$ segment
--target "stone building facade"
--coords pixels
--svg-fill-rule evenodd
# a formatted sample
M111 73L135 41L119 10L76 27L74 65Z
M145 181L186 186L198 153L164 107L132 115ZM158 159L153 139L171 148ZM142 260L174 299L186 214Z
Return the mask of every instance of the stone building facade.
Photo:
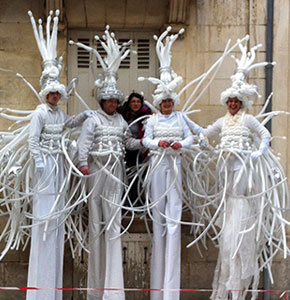
M204 73L222 53L229 38L234 42L247 34L250 34L249 47L262 42L263 46L259 52L257 62L266 60L267 47L266 43L267 29L271 25L267 17L269 0L110 0L0 0L0 68L7 70L0 72L0 106L27 110L34 109L38 101L27 87L15 74L20 73L38 89L41 70L41 61L27 14L28 9L32 11L36 19L39 17L44 18L51 9L61 8L61 17L59 29L58 54L65 58L60 80L67 83L75 75L73 65L76 58L73 50L69 49L68 42L71 38L87 36L95 32L102 32L106 24L110 24L112 30L126 36L133 35L142 40L142 34L158 34L170 24L175 32L184 26L184 36L175 43L172 52L173 59L172 66L176 73L182 75L186 83ZM274 92L272 104L272 109L290 111L289 89L290 83L289 67L290 53L290 1L280 0L273 4L273 60L277 63L273 70L272 84ZM126 287L149 287L150 240L141 225L136 224L130 235L124 237L123 244ZM182 245L182 288L210 289L217 256L217 249L210 245L208 251L202 250L202 258L194 247L189 249L184 246L192 240L185 227L183 231ZM194 114L192 118L200 125L205 126L224 114L225 108L220 105L219 95L230 83L229 77L234 72L234 63L229 56L224 62L214 81L199 100L193 109L201 109L200 113ZM0 264L0 286L25 286L28 260L28 250L23 251L11 251ZM274 139L272 145L275 151L279 154L286 173L290 178L290 119L282 116L272 121L272 135L276 137L286 136L288 140ZM82 257L72 260L69 249L66 250L64 287L85 287L86 257ZM290 283L289 273L290 261L277 257L273 267L275 282L270 288L281 290L289 289ZM258 113L265 101L266 89L266 70L260 69L250 73L250 80L259 86L262 97L255 102L252 113ZM126 86L125 91L146 89L145 95L150 101L150 87L139 87L136 79L140 71L131 73L130 84ZM0 291L0 300L25 299L25 293L16 291ZM181 299L208 299L209 293L181 293ZM69 103L63 103L62 108L72 114L80 109L75 98ZM64 292L64 299L84 299L85 293L79 292ZM127 299L150 299L147 293L127 292ZM150 68L151 76L158 75L155 53L151 52L150 59L154 64ZM88 103L94 108L93 97L87 88L80 86L80 92L87 93ZM0 130L6 130L10 123L0 119ZM88 70L79 70L78 76L88 76ZM272 294L271 299L278 299L279 294ZM262 279L260 287L265 287ZM189 93L181 100L184 102ZM240 53L237 48L234 53Z

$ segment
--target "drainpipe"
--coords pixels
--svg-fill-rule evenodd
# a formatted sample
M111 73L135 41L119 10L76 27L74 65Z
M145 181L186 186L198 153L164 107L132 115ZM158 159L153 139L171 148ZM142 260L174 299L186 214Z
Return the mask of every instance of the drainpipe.
M272 62L273 60L273 27L274 5L274 0L267 0L267 20L266 43L266 61L268 62ZM273 66L274 65L270 64L266 66L266 100L272 91L273 71ZM271 284L270 279L269 272L268 268L264 268L264 289L266 290L270 290L270 286ZM272 110L272 99L271 99L266 109L266 112L271 112ZM269 131L271 134L272 128L272 124L271 119L266 125L266 127ZM270 293L264 293L264 300L270 300Z
M267 0L267 21L266 42L266 61L268 62L272 62L273 60L273 26L274 4L274 0ZM274 65L270 64L265 67L266 69L266 100L272 91L272 88L273 66ZM266 112L271 112L272 110L272 99L271 99L267 107ZM271 132L271 120L266 125L267 129Z

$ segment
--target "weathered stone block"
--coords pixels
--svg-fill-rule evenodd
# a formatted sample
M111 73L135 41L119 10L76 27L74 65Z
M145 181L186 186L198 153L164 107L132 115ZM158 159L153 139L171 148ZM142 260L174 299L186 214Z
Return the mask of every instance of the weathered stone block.
M219 25L221 26L210 26L210 39L209 50L214 52L217 51L224 51L225 46L229 38L230 39L232 40L232 43L235 43L237 39L241 39L242 38L248 33L245 26L230 26L232 25L225 26Z
M250 0L249 3L249 12L250 24L261 25L265 25L267 22L267 2L266 0L262 1L258 0Z

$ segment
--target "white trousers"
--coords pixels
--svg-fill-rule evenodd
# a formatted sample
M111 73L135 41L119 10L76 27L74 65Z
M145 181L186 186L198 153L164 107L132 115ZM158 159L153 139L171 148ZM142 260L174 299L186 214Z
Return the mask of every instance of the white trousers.
M180 286L180 245L181 233L180 224L170 220L169 219L180 221L182 212L181 187L181 173L180 158L176 156L177 162L177 175L176 179L173 169L173 164L170 157L165 157L154 172L152 179L151 189L152 201L156 201L160 200L156 206L152 209L153 213L153 239L151 263L151 289L165 289L165 292L155 291L151 291L150 296L151 300L179 300L179 291L171 291L168 289L175 289L179 290ZM167 191L166 196L162 198L160 197ZM173 186L170 188L174 180L176 180ZM159 213L163 214L170 219L164 217Z
M33 224L29 262L28 277L28 287L49 288L53 290L33 291L27 291L26 300L62 300L62 291L57 291L53 288L62 288L63 284L63 266L64 244L64 226L62 218L61 217L49 221L46 233L46 237L44 241L44 236L45 224L37 225L38 221L34 219ZM47 216L50 212L55 203L58 193L60 185L64 178L62 164L62 159L60 159L58 173L56 174L56 169L52 159L48 156L46 163L46 167L43 174L35 174L36 182L35 190L37 190L33 198L33 216L39 218ZM64 205L64 198L60 197L56 210L62 209Z
M103 171L90 178L88 182L89 190L93 192L88 201L89 215L89 243L88 270L88 288L111 288L124 289L122 258L121 237L119 237L121 225L121 210L103 199L106 199L116 203L120 203L123 190L122 184L116 181L107 173ZM124 300L125 296L124 291L88 291L87 296L87 300ZM119 162L112 171L108 165L107 171L121 180L123 179L123 172L122 167ZM110 227L106 229L104 233L100 235L101 230L110 222L116 211L118 211ZM99 169L94 162L90 166L91 173L95 172Z
M222 234L219 240L219 255L214 277L213 286L214 291L210 298L214 300L221 300L228 299L228 290L234 290L231 294L231 299L236 300L243 300L246 294L238 291L248 289L254 275L258 268L256 257L255 229L243 234L240 233L251 228L255 221L255 215L257 199L248 200L244 197L247 187L247 176L239 173L239 170L229 172L229 180L227 188L227 196L225 206L225 222Z

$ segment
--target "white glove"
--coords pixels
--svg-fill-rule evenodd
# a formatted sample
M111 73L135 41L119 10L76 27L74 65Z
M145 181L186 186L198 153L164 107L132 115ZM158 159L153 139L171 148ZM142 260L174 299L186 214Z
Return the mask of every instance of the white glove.
M251 158L252 160L256 160L258 157L262 156L263 153L259 150L255 151L251 153Z
M206 138L201 132L199 135L198 142L201 148L201 149L205 149L209 147L209 144L207 136Z
M87 110L85 111L80 113L76 116L75 116L68 118L64 125L64 127L68 127L71 128L79 126L83 123L86 119L94 114L94 112L89 110Z
M35 161L35 168L37 173L42 174L44 170L44 162L41 160L37 160L39 161Z
M270 144L270 139L268 138L264 138L266 139L262 139L259 147L259 150L255 151L251 153L251 157L254 161L255 160L266 152L266 150L270 147L269 142Z
M264 138L266 139L262 139L261 142L260 146L259 147L259 151L262 153L260 154L264 154L266 151L270 146L270 139L268 138Z

